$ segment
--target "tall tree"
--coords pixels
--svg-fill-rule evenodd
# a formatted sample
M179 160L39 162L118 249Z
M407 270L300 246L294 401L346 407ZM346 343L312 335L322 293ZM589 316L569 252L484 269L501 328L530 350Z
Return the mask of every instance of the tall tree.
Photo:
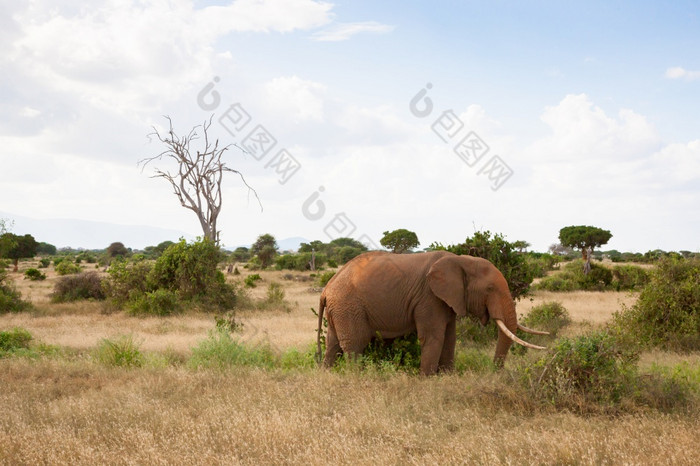
M217 229L217 222L222 206L222 196L221 189L224 172L236 173L248 189L260 201L254 189L250 187L240 172L227 166L226 162L222 161L223 154L232 146L239 147L232 143L220 148L218 138L213 143L209 138L208 132L214 115L208 121L196 126L185 136L176 135L170 118L166 116L170 126L167 134L162 134L154 127L153 134L167 149L156 156L138 161L142 168L156 160L174 162L177 168L175 172L156 168L154 178L164 178L170 183L181 205L195 213L200 223L204 238L214 241L218 244L220 233ZM199 150L191 149L192 142L200 139L199 130L203 136L203 148Z
M584 274L590 273L590 256L592 255L593 249L607 243L612 236L610 231L591 226L568 226L561 229L559 233L559 238L561 245L581 250L583 261L584 259Z
M259 259L263 268L264 268L272 264L277 253L278 246L273 235L269 234L261 234L251 248L251 252Z
M416 247L420 244L417 237L416 233L413 232L406 229L398 229L390 232L386 230L382 239L380 240L380 244L385 247L392 249L392 253L403 253L411 249Z
M35 257L39 244L32 235L28 234L21 236L10 233L4 233L0 238L0 254L4 257L12 259L14 267L13 271L18 272L18 263L20 259Z

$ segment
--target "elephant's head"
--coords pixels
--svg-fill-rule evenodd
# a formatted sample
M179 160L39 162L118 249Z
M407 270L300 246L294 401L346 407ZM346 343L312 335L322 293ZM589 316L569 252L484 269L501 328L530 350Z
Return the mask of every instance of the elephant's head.
M548 333L531 330L518 323L513 299L510 293L506 279L492 263L484 259L468 256L460 256L451 254L443 257L434 263L430 269L427 278L428 285L433 294L443 301L461 318L468 312L479 319L484 325L491 319L495 320L499 330L498 340L494 360L497 366L502 366L512 341L537 350L545 348L527 343L514 335L518 328L528 333L543 334Z

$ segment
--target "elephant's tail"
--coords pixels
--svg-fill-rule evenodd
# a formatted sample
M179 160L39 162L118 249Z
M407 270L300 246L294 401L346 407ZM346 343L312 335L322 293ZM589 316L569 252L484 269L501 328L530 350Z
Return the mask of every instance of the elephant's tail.
M318 363L320 364L322 360L321 333L323 329L323 320L324 310L326 306L326 300L325 293L322 293L320 298L318 314L317 340L317 353L316 358Z

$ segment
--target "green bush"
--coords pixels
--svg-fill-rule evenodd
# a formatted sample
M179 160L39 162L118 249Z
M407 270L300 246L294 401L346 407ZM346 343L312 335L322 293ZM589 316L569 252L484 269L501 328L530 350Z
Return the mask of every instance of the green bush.
M590 271L587 275L583 273L583 261L579 259L564 265L562 271L546 277L541 280L535 287L537 289L551 291L572 291L576 290L595 291L602 291L611 288L613 277L611 270L606 267L592 262Z
M411 334L389 340L384 340L379 333L372 340L363 353L363 362L366 364L389 367L395 370L405 370L411 372L417 372L420 368L420 358L421 350L420 343L416 331Z
M167 315L180 310L183 305L188 304L196 308L220 310L231 309L236 305L238 293L236 286L226 282L225 276L218 268L218 260L223 257L218 247L211 241L205 239L188 244L185 240L169 245L153 265L141 255L136 255L130 260L116 259L109 270L110 276L105 288L110 299L117 308L127 307L131 313L143 314ZM174 305L177 299L180 305Z
M656 346L672 350L687 351L700 350L700 259L665 258L660 260L656 268L652 271L649 282L642 290L636 303L630 307L624 307L622 311L614 315L613 324L617 331L629 339L645 345Z
M218 268L218 264L224 257L219 248L213 241L202 239L189 244L183 239L168 247L156 261L150 279L155 288L163 288L177 291L183 299L191 299L195 297L203 297L209 292L212 286L217 286L226 281L224 275Z
M524 379L533 396L562 408L580 409L586 402L608 404L619 404L624 397L633 395L637 380L636 363L638 359L638 353L623 345L607 331L600 331L569 338L560 338L548 353L524 371Z
M555 337L559 330L572 322L568 312L560 302L546 302L534 307L526 316L521 319L521 323L526 326L535 329L549 332L551 337Z
M97 361L108 366L119 367L139 367L143 365L143 356L140 350L139 345L134 339L132 335L125 335L112 339L102 339L95 353L95 357Z
M492 344L496 339L498 335L498 330L495 324L491 321L485 326L480 323L477 319L468 316L457 320L456 327L456 335L459 346L466 347L480 348Z
M561 261L561 257L546 253L526 253L525 258L526 262L531 271L534 278L540 278L546 276L547 272L553 270L555 265Z
M172 291L164 289L158 289L154 291L135 295L126 305L128 312L133 315L144 315L165 316L175 314L182 311L182 307L180 302L176 293Z
M33 338L31 334L25 329L17 327L7 331L0 331L0 357L14 352L19 349L28 349L29 345Z
M325 287L330 280L335 274L337 272L333 271L328 271L321 274L320 274L318 278L318 282L319 286L324 287Z
M28 279L34 281L39 281L44 280L46 279L46 275L44 274L36 268L30 268L25 271L24 276L25 274L25 279Z
M46 268L50 265L51 261L51 259L47 258L41 258L39 262L39 268Z
M54 290L51 296L53 302L67 302L71 301L92 299L97 300L104 300L106 297L102 284L102 280L98 273L94 271L91 271L73 275L61 277L54 285Z
M217 329L210 332L207 339L200 342L196 347L192 348L192 355L189 361L190 366L196 368L214 368L223 369L238 366L251 366L267 368L272 368L276 365L277 359L269 347L265 346L250 348L233 338L229 332L224 329Z
M17 291L13 283L8 280L7 273L5 269L6 265L6 261L0 260L0 313L13 312L22 312L32 309L32 304L21 299L21 293Z
M151 271L153 267L152 263L144 260L129 260L118 258L112 261L108 271L109 275L109 279L105 281L104 286L105 291L111 302L118 308L123 307L128 301L144 294L153 289L149 283Z
M262 280L261 276L260 275L256 273L257 274L252 274L247 276L244 280L245 287L246 286L252 288L256 287L256 281Z
M650 274L644 269L638 266L630 265L617 265L612 269L613 279L613 286L617 291L634 290L640 290L650 281Z
M75 274L80 273L81 269L80 266L72 262L69 258L64 258L55 266L55 270L57 274L62 276L64 275Z
M287 254L279 256L275 259L275 267L279 270L287 269L290 270L295 270L299 271L310 270L310 265L312 258L312 252L301 252L303 253L291 254ZM320 268L326 263L327 259L326 255L321 253L316 253L315 258L315 267Z

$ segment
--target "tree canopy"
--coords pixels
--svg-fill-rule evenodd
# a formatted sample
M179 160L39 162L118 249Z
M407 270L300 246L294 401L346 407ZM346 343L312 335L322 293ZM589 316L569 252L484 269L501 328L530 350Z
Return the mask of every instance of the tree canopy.
M272 264L277 253L278 247L276 240L272 234L261 234L251 247L251 253L259 258L262 268L267 267Z
M392 253L403 253L420 245L417 235L413 232L406 229L398 229L390 232L388 230L383 233L384 235L380 242L382 246L392 249Z
M568 226L561 229L559 233L560 243L565 246L581 250L583 260L585 261L584 270L586 274L590 271L590 259L589 254L595 248L605 244L609 241L612 236L611 232L594 226Z
M32 235L28 234L21 236L10 233L4 233L0 238L0 257L12 259L14 266L14 271L18 271L18 263L20 259L33 257L36 255L39 244Z

